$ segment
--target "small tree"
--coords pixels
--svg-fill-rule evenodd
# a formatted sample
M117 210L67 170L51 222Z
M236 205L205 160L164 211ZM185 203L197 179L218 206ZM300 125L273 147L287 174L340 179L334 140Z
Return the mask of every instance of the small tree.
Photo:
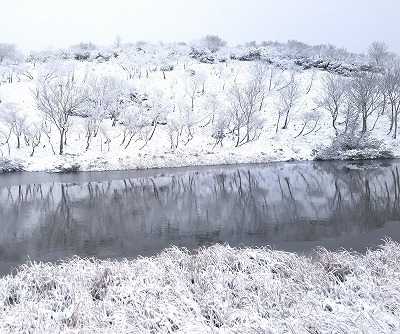
M91 139L97 136L101 124L106 117L111 117L114 127L122 111L126 107L129 97L128 88L123 81L111 76L105 76L103 77L95 77L88 81L88 94L87 107L85 112L86 120L85 118L86 136L87 141L86 144L86 150L90 148Z
M97 137L101 124L105 117L105 115L101 110L95 109L91 109L86 118L85 117L86 141L86 146L85 151L89 150L91 141L91 139Z
M381 91L379 85L379 78L376 74L372 73L360 73L355 76L351 81L349 91L348 89L349 106L361 115L362 119L362 133L366 132L368 128L368 118L377 110L381 107L382 103L382 98Z
M114 47L118 49L121 48L122 44L122 39L120 35L117 35L115 38L114 43Z
M282 82L282 75L283 71L275 66L271 65L269 67L267 79L267 91L270 92L278 90L281 88Z
M14 44L4 43L0 43L0 64L4 62L6 60L8 60L8 62L14 62L14 63L21 59L21 55L19 54L15 45Z
M214 148L218 145L223 146L223 141L226 137L229 131L229 129L231 121L231 117L230 113L225 109L227 108L220 107L217 114L216 114L215 118L212 123L212 137L215 141L213 146Z
M320 112L316 109L313 110L308 112L305 112L302 116L303 121L303 125L300 132L294 137L297 138L301 136L301 135L306 136L311 133L315 131L319 122L321 116ZM308 131L304 132L311 122L312 126Z
M61 156L64 152L64 148L66 137L66 135L72 124L71 117L72 115L86 110L88 98L87 94L87 90L85 86L75 78L74 72L72 71L64 75L51 78L46 80L40 78L36 90L35 97L38 109L43 112L46 116L56 127L59 133L59 153Z
M261 112L263 108L266 91L265 81L267 72L260 67L255 69L255 70L251 79L245 84L240 86L236 81L232 89L230 96L232 116L231 118L233 127L232 132L236 138L236 147L249 142L255 139L259 136L259 131L263 126L263 121L261 117Z
M374 41L370 46L368 50L368 54L371 60L375 65L380 66L384 65L385 60L387 59L389 55L388 47L385 42L378 41Z
M300 91L294 74L292 74L291 78L288 84L279 90L279 98L278 109L279 109L278 126L279 126L280 115L284 115L285 119L282 129L287 129L289 122L289 117L290 113L297 104L299 100L300 96Z
M183 129L183 124L184 122L182 118L183 118L179 110L175 110L175 111L167 115L166 119L167 121L167 126L168 134L170 142L170 146L171 150L174 150L178 148L180 140L180 136L182 135Z
M184 96L178 96L175 100L175 110L174 115L176 117L169 118L169 120L175 122L172 128L176 126L180 129L180 134L176 137L180 137L185 131L186 135L186 139L184 143L186 146L194 137L194 127L198 120L196 113L194 112L193 103L189 103L188 99Z
M194 112L195 108L195 104L196 100L200 94L204 94L205 90L205 83L207 78L205 73L203 72L194 72L186 71L184 80L185 88L185 96L189 98L192 112Z
M202 42L206 48L210 50L211 52L215 52L219 50L221 48L225 46L226 46L226 42L223 39L216 35L206 35L202 40Z
M0 106L0 113L1 117L6 124L9 130L9 132L15 136L17 144L17 149L21 149L21 139L27 127L27 119L25 115L20 114L17 104L13 103L2 103Z
M121 145L126 149L129 147L134 137L139 133L141 129L147 126L149 121L146 116L145 107L140 104L133 104L125 109L121 114L121 125L123 128L123 139Z
M332 126L336 133L336 135L338 131L336 123L339 115L346 108L348 83L344 78L333 74L329 74L322 80L322 89L321 96L316 102L318 106L329 112L332 120Z
M144 127L141 132L141 136L144 141L142 148L144 148L153 137L159 124L165 124L166 115L173 109L172 102L161 89L152 89L147 95L148 99L146 102L146 106L145 110L147 119L148 119L147 126Z
M42 137L42 126L40 126L37 124L32 124L32 125L28 127L26 131L26 136L30 139L28 139L32 149L30 156L33 157L35 152L36 148L40 145Z
M218 94L214 92L206 95L204 100L203 103L202 108L205 112L205 116L204 118L206 122L202 127L204 127L211 123L212 124L213 124L217 114L220 112L221 104L221 100L219 94Z
M387 98L390 109L391 114L390 115L390 128L389 133L393 132L393 138L397 138L397 130L398 116L400 109L400 69L399 65L394 67L387 70L384 75L382 81L382 89L384 94Z

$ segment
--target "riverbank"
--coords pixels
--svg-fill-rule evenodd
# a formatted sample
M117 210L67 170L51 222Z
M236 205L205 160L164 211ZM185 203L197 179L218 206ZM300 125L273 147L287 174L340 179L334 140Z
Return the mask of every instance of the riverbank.
M8 152L5 146L0 147L0 173L17 171L42 172L111 171L203 166L210 166L293 161L309 161L322 159L335 160L354 160L400 158L400 147L397 141L388 137L381 131L375 142L375 147L361 147L357 149L342 150L337 144L331 145L334 137L328 128L301 138L294 138L298 130L296 126L278 135L269 135L265 132L257 141L238 147L228 143L222 147L216 147L210 143L205 135L199 135L186 145L172 150L168 146L168 134L165 130L160 129L156 140L142 149L134 146L122 150L119 144L117 132L113 141L108 147L103 145L104 138L100 137L95 139L90 150L85 151L82 147L82 139L79 135L84 131L83 126L71 134L69 143L63 155L53 154L45 150L38 150L34 156L30 156L29 147L22 146L19 150L11 147ZM104 124L111 132L116 132L106 120Z
M313 258L265 249L237 249L219 245L202 249L194 254L175 248L169 249L157 256L129 261L105 261L75 258L58 264L35 264L21 267L16 274L0 278L0 299L3 305L0 315L0 332L15 333L25 332L40 333L60 332L111 333L231 333L330 333L335 332L392 333L400 330L400 244L388 241L380 248L363 254L353 254L342 252L317 251Z

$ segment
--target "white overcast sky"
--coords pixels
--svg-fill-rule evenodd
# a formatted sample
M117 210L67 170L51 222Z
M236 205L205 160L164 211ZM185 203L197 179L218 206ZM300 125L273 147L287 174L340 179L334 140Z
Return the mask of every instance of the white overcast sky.
M373 40L385 40L393 51L400 53L400 0L0 0L0 42L13 42L25 49L66 46L83 41L91 41L102 44L111 44L119 33L123 41L147 40L152 41L190 41L206 34L217 34L233 44L254 40L272 40L285 41L289 39L295 39L312 44L329 43L345 47L352 51L363 52Z

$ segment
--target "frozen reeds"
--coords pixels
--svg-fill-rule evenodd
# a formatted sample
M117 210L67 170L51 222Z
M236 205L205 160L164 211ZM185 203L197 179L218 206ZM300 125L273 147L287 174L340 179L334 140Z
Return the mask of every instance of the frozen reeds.
M0 333L226 333L394 333L400 331L400 244L388 241L381 248L362 254L318 250L313 258L267 249L238 249L220 245L204 248L192 254L185 250L172 247L155 257L132 260L110 261L74 258L58 264L31 264L20 267L16 274L0 278Z

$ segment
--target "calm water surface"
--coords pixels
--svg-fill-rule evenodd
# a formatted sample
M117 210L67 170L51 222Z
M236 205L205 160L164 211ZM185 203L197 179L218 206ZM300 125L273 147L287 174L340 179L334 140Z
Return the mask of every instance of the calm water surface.
M183 246L191 249L215 243L228 243L234 246L270 246L287 251L307 252L318 246L334 249L343 247L360 251L378 245L385 236L400 241L400 160L355 163L337 162L276 163L265 165L244 165L225 167L206 167L142 171L63 174L27 173L0 176L0 275L29 260L54 261L75 255L86 257L114 258L152 255L171 245Z

